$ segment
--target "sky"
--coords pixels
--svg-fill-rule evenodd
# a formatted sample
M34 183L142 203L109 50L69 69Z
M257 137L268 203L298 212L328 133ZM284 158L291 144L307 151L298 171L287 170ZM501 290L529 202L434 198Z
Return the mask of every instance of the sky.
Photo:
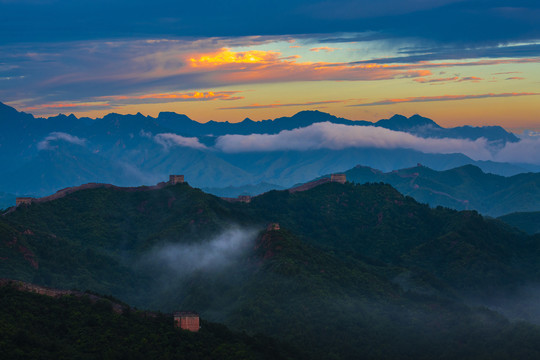
M63 0L0 0L0 101L36 116L48 116L62 113L95 118L110 113L156 115L163 110L182 113L197 121L241 121L247 117L257 120L288 116L302 110L319 110L353 120L376 121L396 114L425 116L446 127L466 125L500 125L518 134L526 129L540 132L540 3L536 0L409 0L354 1L350 0L222 1L187 2L166 0L143 1Z

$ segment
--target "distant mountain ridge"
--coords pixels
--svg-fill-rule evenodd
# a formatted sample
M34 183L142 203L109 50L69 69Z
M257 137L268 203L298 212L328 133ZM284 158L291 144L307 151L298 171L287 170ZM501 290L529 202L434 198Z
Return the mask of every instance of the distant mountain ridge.
M531 235L536 234L540 234L540 211L536 211L534 212L516 212L501 216L497 218Z
M191 119L187 115L170 112L160 112L157 118L140 114L130 115L124 115L112 113L96 119L83 118L79 119L72 114L68 116L60 114L46 119L40 118L36 119L30 114L22 113L0 102L0 118L16 117L27 122L36 121L35 125L40 122L38 129L45 132L56 131L77 131L80 125L89 127L88 132L93 127L97 130L109 130L114 128L129 132L129 128L121 128L121 123L128 121L133 130L157 131L170 130L180 135L197 137L206 136L217 136L229 134L275 134L285 130L290 130L309 126L316 123L326 122L354 126L375 126L397 131L409 132L422 137L444 137L476 140L482 136L491 141L516 142L520 139L498 126L487 126L479 127L465 126L450 128L442 128L432 120L418 115L414 115L408 118L397 114L388 119L383 119L376 122L361 120L349 120L316 110L304 110L290 117L282 117L271 120L254 121L248 118L236 123L210 121L205 123L201 123Z
M223 152L214 147L217 138L225 135L276 134L286 130L304 128L320 123L381 127L397 131L404 131L417 136L466 138L472 140L483 137L498 144L518 141L515 136L498 127L463 127L444 129L431 120L417 115L407 118L400 115L374 123L348 120L318 111L302 111L293 116L255 122L247 119L239 123L215 122L199 123L179 114L163 112L156 118L139 114L131 115L109 114L99 119L77 118L73 115L60 115L44 119L20 112L4 104L0 104L0 191L20 195L26 194L44 196L63 188L93 182L104 182L122 186L152 185L175 173L184 174L194 186L205 188L220 188L262 183L271 183L281 187L289 187L297 183L305 182L328 173L344 171L358 164L374 167L386 171L413 166L419 162L437 170L443 170L467 164L474 164L487 171L504 175L512 175L523 172L540 170L540 166L479 161L474 161L461 153L443 154L426 153L411 149L393 148L352 147L341 149L324 148L308 150L247 151L236 153Z
M499 216L514 212L521 212L540 211L540 173L523 173L507 177L484 172L479 167L472 165L465 165L442 171L434 170L419 164L417 166L386 172L367 166L358 165L344 172L348 181L360 184L380 182L390 184L403 194L412 197L419 202L428 204L433 207L442 206L458 210L476 210L485 215L494 216ZM265 186L244 186L224 188L208 188L204 191L220 196L235 197L242 194L257 195L272 190L281 190L277 185L265 184ZM330 174L323 176L329 178Z
M436 171L424 166L418 166L386 173L369 167L359 166L345 172L348 180L356 183L379 182L388 183L405 195L411 196L420 202L429 204L433 206L443 206L459 210L476 210L483 214L493 216L499 216L518 211L540 211L540 173L525 173L507 177L485 173L478 167L471 165L466 165L443 171Z

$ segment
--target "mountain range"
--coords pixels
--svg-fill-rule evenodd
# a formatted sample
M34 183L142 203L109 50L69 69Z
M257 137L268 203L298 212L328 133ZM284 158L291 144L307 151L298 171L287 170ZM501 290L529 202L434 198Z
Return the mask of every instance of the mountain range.
M379 183L363 184L327 182L305 191L271 191L251 199L249 203L229 202L203 192L185 183L154 188L125 188L98 186L73 192L54 200L21 205L0 218L0 276L65 289L86 289L112 295L140 308L168 311L183 309L195 309L207 320L221 322L235 330L267 334L305 349L312 359L449 358L536 358L539 354L540 329L529 323L512 323L508 318L540 323L536 297L540 280L540 252L538 235L528 236L497 220L484 218L475 211L458 211L440 207L433 209L401 194L389 185Z
M437 171L419 164L413 167L386 172L365 166L358 165L353 168L343 172L346 176L347 181L360 184L369 183L386 183L391 185L403 194L412 197L419 202L428 204L433 207L442 206L459 210L475 210L485 215L492 216L500 216L513 212L528 212L540 210L540 173L523 173L507 177L483 172L480 168L473 165L467 165L442 171ZM202 188L206 192L225 197L236 197L240 195L248 195L253 196L272 190L279 190L283 188L273 184L262 184L258 186L242 186L222 188ZM320 178L330 178L332 174L328 174Z
M505 215L497 218L517 228L530 234L540 234L540 211L536 211L534 212L516 212Z
M44 196L66 187L92 182L113 183L120 186L132 186L157 183L172 173L185 174L195 187L218 188L266 183L287 187L330 173L344 171L359 164L387 171L408 167L421 163L436 170L445 170L467 164L474 164L485 171L507 176L540 169L539 165L520 163L502 163L490 161L475 161L465 155L447 150L442 153L434 153L412 144L420 138L430 142L451 139L477 145L488 143L492 152L509 144L518 144L520 139L500 127L467 127L443 128L431 120L417 115L408 118L398 115L374 123L348 120L317 111L302 111L293 116L255 122L249 119L238 123L216 122L199 123L179 114L162 112L156 118L140 114L132 115L109 114L100 119L78 118L73 115L62 115L46 118L37 118L0 103L0 191L18 195ZM303 148L304 131L316 136L323 136L334 129L346 134L350 128L362 134L367 131L382 131L405 137L412 145L381 146L371 144L367 134L367 144L341 146L339 141L320 147L317 138ZM270 148L250 148L267 144ZM255 136L264 136L262 141ZM289 141L287 136L295 136Z
M460 210L476 210L483 214L491 216L499 216L513 212L540 211L540 173L524 173L508 177L483 172L480 168L472 165L467 165L444 171L436 171L423 166L418 166L406 169L396 170L386 173L368 167L358 166L345 172L348 180L356 183L381 182L390 184L403 194L411 196L420 202L435 206L443 206Z

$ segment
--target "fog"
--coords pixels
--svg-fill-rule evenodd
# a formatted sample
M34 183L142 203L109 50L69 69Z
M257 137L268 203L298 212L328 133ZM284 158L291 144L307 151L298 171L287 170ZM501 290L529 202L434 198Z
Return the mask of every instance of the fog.
M503 315L511 320L521 321L525 321L540 325L540 305L538 301L540 297L540 283L530 283L525 285L519 286L511 291L501 291L497 294L492 294L488 297L481 299L477 298L468 298L467 302L474 306L484 306Z
M152 249L141 259L140 264L143 268L151 269L168 278L168 279L185 277L197 272L219 272L237 263L248 250L253 243L258 233L257 229L249 229L237 227L231 227L216 236L206 240L190 243L181 243L169 242L163 245L156 246Z

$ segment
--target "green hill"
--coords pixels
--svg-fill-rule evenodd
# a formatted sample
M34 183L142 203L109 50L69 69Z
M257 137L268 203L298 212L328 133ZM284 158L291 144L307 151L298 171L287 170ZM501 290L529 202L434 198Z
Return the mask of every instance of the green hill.
M349 181L357 183L382 182L390 184L403 194L411 196L420 202L436 206L450 207L459 210L476 210L483 214L491 216L499 216L512 212L536 211L540 209L540 173L525 173L507 177L483 172L480 168L472 165L466 165L445 171L438 171L422 166L398 170L386 173L368 167L358 166L345 172Z
M252 337L242 334L232 332L223 325L202 321L201 330L195 333L174 328L172 315L143 312L127 307L121 312L113 312L113 302L105 298L93 302L89 296L68 295L57 298L22 291L10 284L0 287L0 350L3 359L169 359L302 359L302 354L265 336Z
M505 215L497 218L517 228L530 234L536 234L540 233L540 211L538 212L518 212Z
M196 310L206 319L223 323L235 330L271 335L305 349L313 359L456 358L536 358L540 353L539 330L533 325L511 322L493 311L475 306L487 306L508 314L519 305L512 302L521 287L540 283L540 238L525 235L496 220L485 219L473 210L460 212L440 207L432 209L384 184L327 183L304 192L272 191L252 199L251 203L231 203L207 194L184 183L155 190L144 188L98 188L78 191L53 201L21 206L0 219L0 276L18 279L55 287L88 289L115 296L141 308L171 311L183 308ZM539 319L532 310L515 317L531 321ZM265 230L268 223L279 223L280 230Z

